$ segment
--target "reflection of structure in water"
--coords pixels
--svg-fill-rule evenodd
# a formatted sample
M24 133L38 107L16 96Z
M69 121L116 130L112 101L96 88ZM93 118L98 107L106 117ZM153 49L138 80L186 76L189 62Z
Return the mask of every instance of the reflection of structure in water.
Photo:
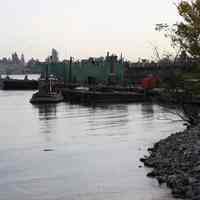
M120 130L124 129L127 125L129 121L128 107L127 105L119 105L121 104L115 105L108 105L104 104L106 105L100 105L93 108L92 109L90 108L89 112L90 114L88 118L89 130L96 130L98 129L103 131L105 128L109 128L113 130L109 133L112 134L116 135L119 134L123 134L123 131L118 131ZM103 132L101 132L98 134L103 134ZM116 129L118 130L117 132Z
M154 111L153 104L149 103L145 103L147 104L141 104L141 111L143 115L144 118L153 118L154 114Z
M35 108L38 109L38 116L40 123L40 132L45 141L48 143L54 140L54 139L56 132L57 117L56 114L57 111L56 104L42 104L38 105L34 105Z
M39 118L42 119L49 120L47 119L52 119L52 117L56 118L56 106L58 105L54 104L41 104L37 105L34 105L34 107L38 108Z

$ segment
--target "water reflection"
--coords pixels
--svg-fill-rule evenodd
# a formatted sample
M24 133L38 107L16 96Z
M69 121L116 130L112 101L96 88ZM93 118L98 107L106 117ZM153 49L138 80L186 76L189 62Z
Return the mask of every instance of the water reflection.
M154 117L154 111L153 104L147 103L145 104L141 104L141 112L143 116L144 119L153 119Z
M117 200L134 198L137 199L172 200L169 192L162 188L157 187L157 182L154 183L151 179L146 178L146 168L138 168L140 158L147 154L146 149L155 142L166 137L171 133L178 130L182 127L180 123L169 123L165 120L154 120L161 114L166 116L169 114L156 105L143 105L139 104L119 105L107 105L99 106L94 108L64 103L53 105L44 105L32 106L28 101L32 92L14 92L2 91L0 101L1 108L0 133L0 185L0 198L5 200L16 199L24 200L31 199L37 200L44 199L72 199L76 200L81 199L113 199ZM47 151L52 149L56 151L51 153L41 151L41 149ZM5 96L9 94L9 100ZM149 118L145 116L153 117L153 120Z
M100 105L96 107L94 107L88 110L89 114L88 119L88 128L89 134L100 134L100 135L104 134L104 131L102 130L108 130L109 128L110 132L106 131L108 135L114 135L119 134L119 131L126 128L129 121L129 118L128 109L127 105L120 104L118 105ZM101 132L97 132L97 130L101 130ZM95 133L90 131L96 131Z
M38 111L38 118L40 122L40 131L43 135L46 142L51 142L53 140L53 136L55 135L57 127L57 115L56 117L57 109L57 105L55 104L40 104L38 105L34 105L34 106Z
M42 120L49 120L55 118L56 118L57 106L56 104L40 104L38 105L34 105L34 107L38 109L39 119Z

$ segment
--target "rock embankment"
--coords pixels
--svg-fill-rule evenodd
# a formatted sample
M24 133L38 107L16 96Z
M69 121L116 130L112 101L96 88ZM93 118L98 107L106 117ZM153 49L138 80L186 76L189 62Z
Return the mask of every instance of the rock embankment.
M162 140L155 144L153 148L148 149L150 153L150 155L141 159L145 166L151 167L153 169L147 176L156 178L160 184L166 183L169 188L171 188L173 196L179 198L196 200L200 200L200 125L181 132L173 134L167 138Z

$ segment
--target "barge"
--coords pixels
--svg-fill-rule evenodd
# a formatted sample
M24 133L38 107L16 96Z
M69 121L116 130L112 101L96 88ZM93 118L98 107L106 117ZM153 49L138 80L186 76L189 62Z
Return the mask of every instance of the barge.
M65 101L69 101L73 103L92 104L111 103L125 103L138 102L142 102L146 100L146 97L144 93L135 92L131 91L115 91L117 90L111 91L99 91L87 89L70 89L66 88L62 90L62 93L64 97Z
M36 80L30 80L26 79L28 80L11 79L2 79L1 82L1 88L4 90L34 90L38 89L38 81Z

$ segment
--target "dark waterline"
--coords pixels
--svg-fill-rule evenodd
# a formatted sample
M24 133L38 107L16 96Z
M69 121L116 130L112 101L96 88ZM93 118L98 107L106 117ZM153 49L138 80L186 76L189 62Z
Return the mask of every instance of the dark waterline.
M161 107L156 105L144 104L112 105L102 106L94 108L62 103L55 105L44 105L34 106L28 103L33 91L0 91L0 199L5 200L61 200L65 199L76 200L129 200L133 199L140 200L172 200L169 190L163 187L159 187L156 181L146 177L147 169L143 167L139 168L140 163L139 158L146 154L146 149L159 139L167 137L170 133L178 131L183 129L182 123L177 121L176 117Z

